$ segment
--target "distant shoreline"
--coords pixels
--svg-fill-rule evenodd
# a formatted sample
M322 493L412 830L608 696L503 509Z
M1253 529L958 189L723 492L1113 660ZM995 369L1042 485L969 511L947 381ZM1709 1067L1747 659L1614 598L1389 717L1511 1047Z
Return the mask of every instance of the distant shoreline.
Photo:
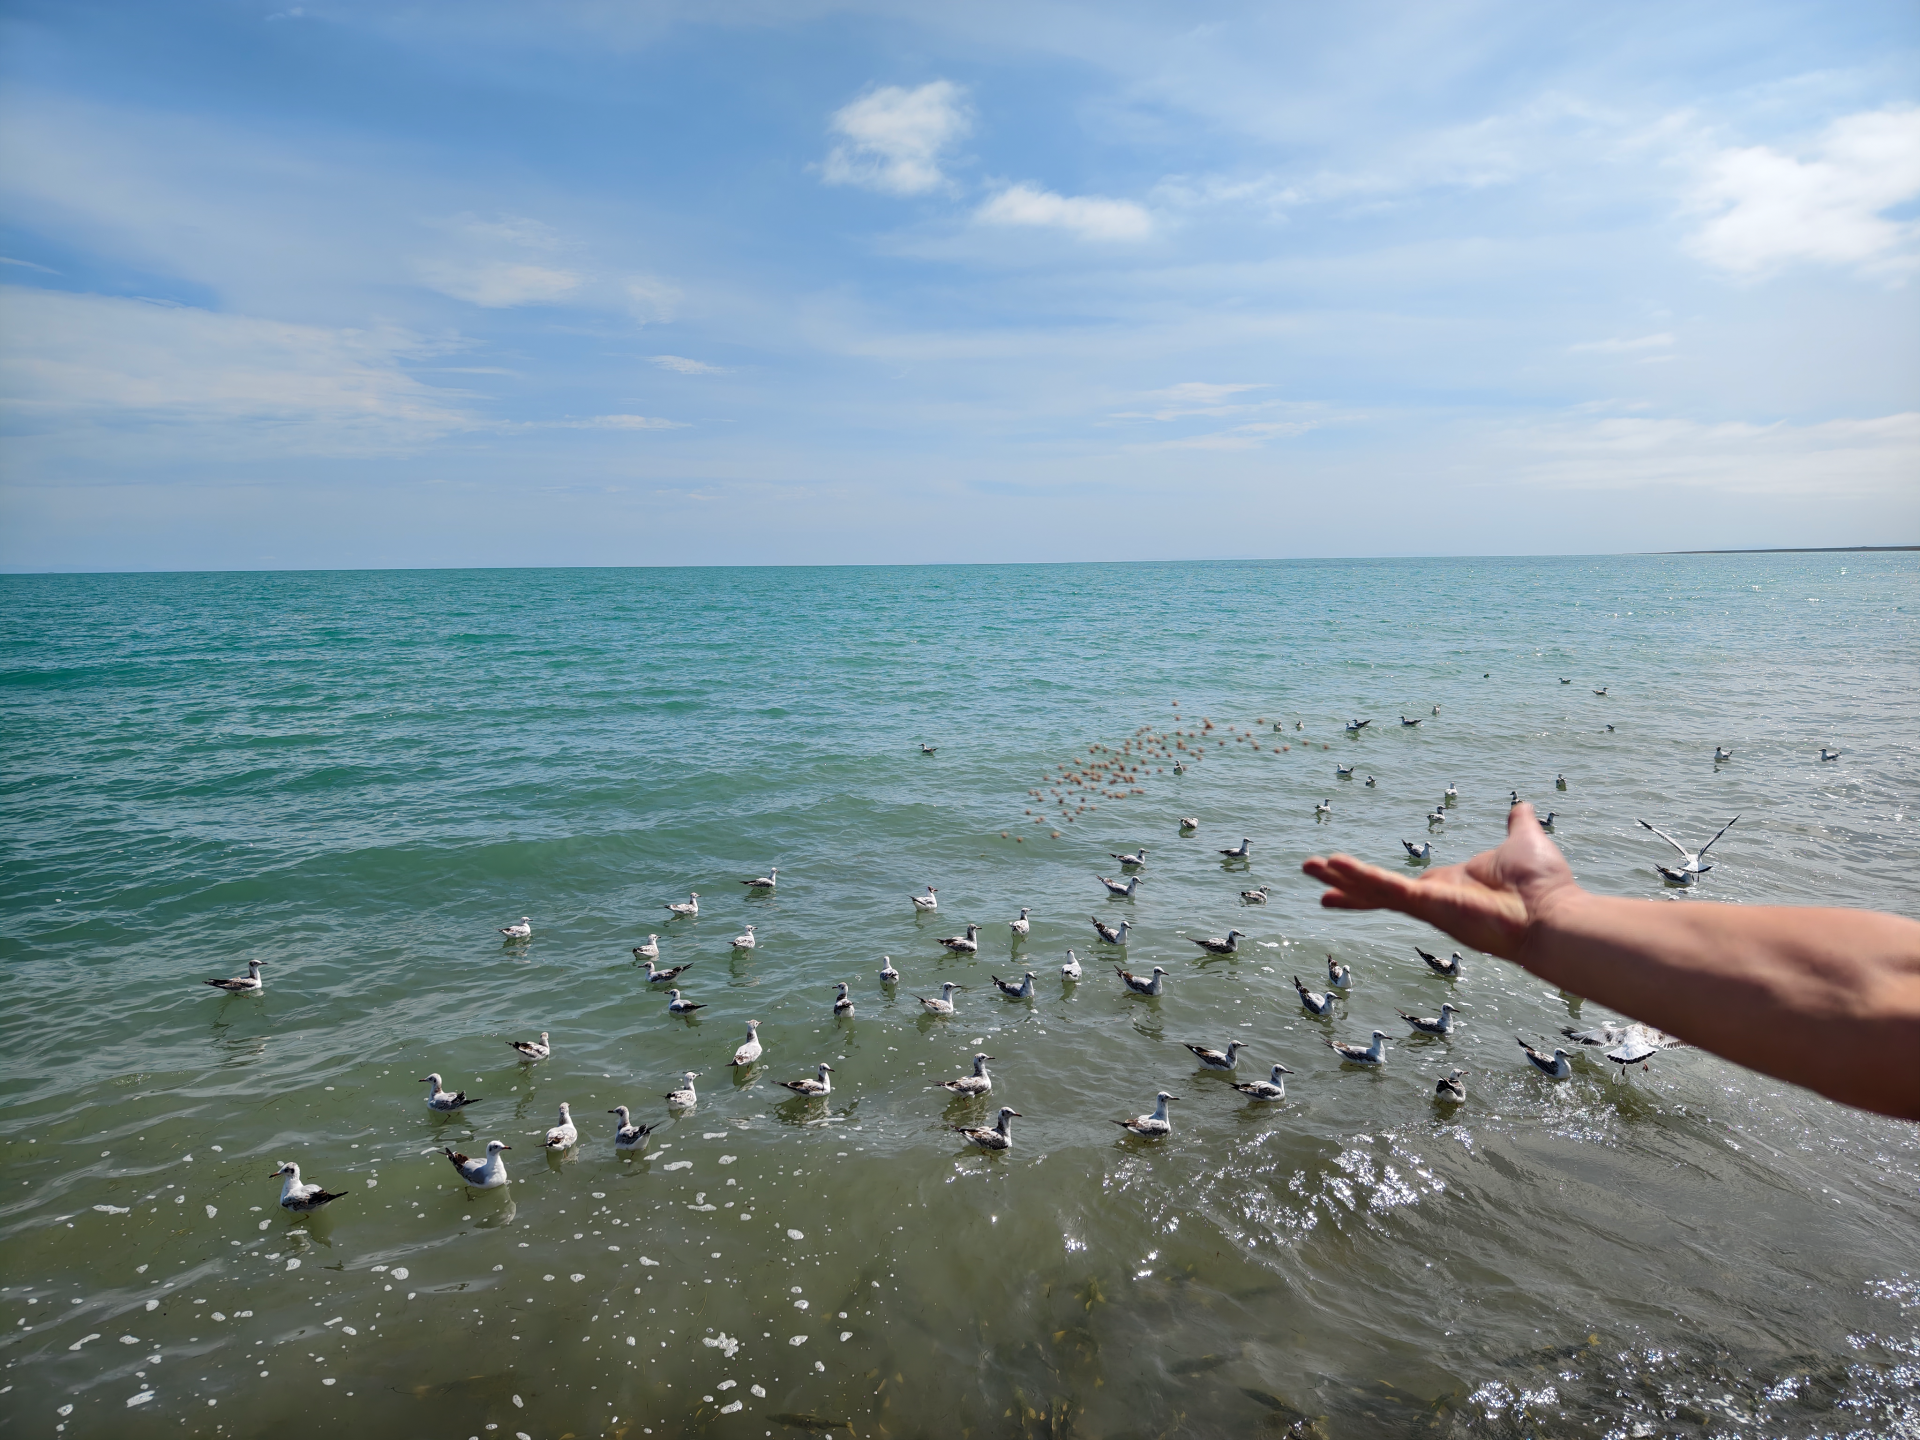
M1679 550L1664 552L1644 552L1657 555L1715 555L1793 553L1874 553L1920 551L1920 545L1899 545L1871 546L1859 545L1855 546L1816 547L1771 547L1744 549Z

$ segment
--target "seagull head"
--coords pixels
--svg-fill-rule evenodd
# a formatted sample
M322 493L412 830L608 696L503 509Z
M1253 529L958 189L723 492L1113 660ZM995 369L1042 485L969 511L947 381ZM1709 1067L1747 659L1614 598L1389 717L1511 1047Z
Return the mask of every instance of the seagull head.
M627 1123L629 1116L629 1108L624 1105L612 1108L608 1113L618 1116L623 1124Z
M423 1077L420 1083L427 1083L432 1085L437 1089L441 1087L442 1077L437 1073L433 1073L426 1077Z
M297 1182L299 1173L297 1164L287 1161L267 1178L277 1178L291 1174Z
M490 1156L512 1148L510 1145L505 1142L497 1140L492 1140L488 1142L487 1149Z
M1169 1093L1161 1090L1156 1097L1159 1102L1165 1102L1175 1100L1180 1098Z

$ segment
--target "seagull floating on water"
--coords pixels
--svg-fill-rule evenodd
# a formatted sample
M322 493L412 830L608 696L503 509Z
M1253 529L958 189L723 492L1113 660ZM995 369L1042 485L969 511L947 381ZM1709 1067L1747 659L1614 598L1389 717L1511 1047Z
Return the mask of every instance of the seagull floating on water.
M427 1083L431 1088L426 1103L431 1110L449 1112L474 1103L479 1103L479 1097L470 1098L463 1092L446 1092L442 1086L442 1076L436 1072L422 1079L421 1083Z
M1569 685L1573 683L1571 679L1566 677L1560 677L1559 683L1563 685Z
M1550 1056L1536 1049L1522 1038L1516 1037L1529 1062L1543 1074L1554 1080L1564 1080L1571 1076L1572 1070L1567 1058L1568 1052L1563 1048L1556 1048Z
M883 964L879 974L880 981L886 985L896 984L900 978L900 973L894 966L890 956L882 955Z
M1294 985L1305 1008L1311 1013L1317 1016L1324 1016L1330 1013L1337 995L1336 991L1318 992L1309 989L1296 977L1292 977Z
M847 982L837 982L837 996L833 1003L833 1013L836 1019L849 1019L855 1016L855 1006L849 996L849 986Z
M954 953L963 954L976 954L979 948L977 937L980 927L976 924L968 924L964 936L942 938L937 942Z
M922 912L934 911L938 909L937 894L936 888L929 884L926 888L926 895L915 895L910 897L915 907Z
M1331 810L1331 806L1330 799L1324 799L1316 805L1314 812L1317 818L1330 816Z
M1082 977L1082 968L1077 956L1073 950L1069 949L1067 953L1067 958L1061 967L1061 973L1063 980L1076 981Z
M737 1048L730 1065L738 1067L750 1066L759 1060L764 1050L757 1033L760 1021L750 1019L747 1023L747 1040Z
M694 1083L697 1077L697 1072L683 1072L681 1085L663 1097L670 1107L681 1109L692 1108L697 1102L697 1095Z
M1229 859L1247 859L1250 855L1250 839L1244 837L1239 846L1220 850L1218 853Z
M1666 841L1681 854L1682 860L1677 869L1694 874L1703 874L1714 867L1701 863L1706 853L1740 817L1736 815L1696 852L1690 852L1674 838L1643 820L1636 821L1640 826L1650 831Z
M1835 761L1840 758L1843 752L1836 750L1830 750L1823 746L1820 751L1819 758L1822 761Z
M1442 961L1434 954L1425 951L1416 946L1415 951L1435 973L1450 979L1458 979L1463 972L1463 957L1459 951L1453 952L1448 960Z
M1366 788L1374 788L1378 785L1375 777L1369 774L1365 781Z
M1376 1029L1372 1033L1371 1044L1364 1046L1347 1042L1340 1042L1329 1039L1325 1043L1339 1055L1343 1062L1374 1066L1382 1065L1385 1059L1387 1035L1384 1031Z
M578 1130L571 1117L569 1103L561 1102L559 1106L558 1123L547 1131L543 1142L546 1150L563 1151L573 1148L578 1142Z
M616 1151L643 1149L649 1136L658 1126L660 1121L652 1125L636 1124L631 1121L629 1107L621 1105L607 1112L616 1116L617 1120L613 1143Z
M825 1062L820 1062L817 1068L817 1078L807 1078L777 1082L802 1097L815 1098L824 1097L831 1092L831 1083L828 1077L832 1070L831 1066Z
M668 968L657 968L654 962L650 960L647 963L647 980L650 985L668 984L691 967L692 962Z
M689 900L685 902L664 902L664 907L677 917L697 918L699 912L698 901L698 892L690 892Z
M444 1153L460 1173L468 1188L484 1190L503 1187L510 1182L504 1161L500 1157L501 1153L513 1147L499 1140L492 1140L487 1143L485 1158L473 1158L447 1147Z
M1095 876L1106 888L1111 896L1129 899L1134 898L1137 885L1141 877L1136 874L1128 878L1127 882L1122 884L1103 876Z
M1150 979L1144 980L1119 967L1114 967L1116 975L1120 978L1129 990L1140 995L1159 997L1163 992L1164 979L1168 973L1164 968L1155 966Z
M298 1213L311 1213L348 1192L329 1192L317 1183L302 1183L298 1163L287 1162L267 1178L285 1178L279 1203L285 1209Z
M1402 843L1410 859L1426 861L1430 859L1432 854L1432 845L1430 841L1423 841L1417 847L1413 842L1403 839Z
M1110 856L1118 861L1124 866L1144 866L1148 851L1143 847L1132 853L1121 853L1109 852Z
M657 960L660 955L657 934L650 934L646 943L632 948L632 952L635 958L641 960Z
M1269 898L1271 886L1264 885L1240 892L1240 897L1246 904L1266 904Z
M1434 1095L1436 1102L1450 1104L1458 1104L1464 1102L1466 1094L1463 1078L1467 1072L1463 1069L1456 1068L1447 1075L1440 1078L1436 1085Z
M1357 765L1341 765L1336 761L1336 777L1341 778L1350 779L1353 775Z
M975 1097L992 1092L992 1082L987 1070L987 1062L995 1058L983 1053L976 1053L973 1057L973 1074L937 1083L937 1087L945 1089L957 1095Z
M1357 732L1374 722L1370 719L1353 719L1347 722L1346 729L1350 732Z
M1605 697L1606 696L1608 687L1602 687L1593 691L1593 695Z
M1009 922L1009 928L1015 937L1026 937L1030 932L1030 907L1022 907L1018 916L1013 920Z
M942 982L942 995L938 998L914 996L923 1006L928 1014L938 1016L951 1016L956 1012L952 997L954 992L965 987L955 982Z
M1437 825L1444 825L1447 821L1447 816L1444 808L1437 805L1435 809L1426 815L1426 820L1430 827Z
M931 756L936 753L937 747L921 742L919 747L921 754Z
M1153 1113L1112 1122L1138 1136L1152 1138L1163 1137L1170 1134L1171 1126L1167 1111L1168 1102L1180 1098L1162 1090L1157 1096L1157 1103Z
M1118 927L1108 926L1096 916L1089 917L1101 941L1111 944L1125 946L1131 925L1130 921L1122 921Z
M1557 811L1550 810L1546 815L1536 817L1542 829L1551 832L1554 827L1554 823L1557 817Z
M248 960L248 976L222 979L213 978L207 979L202 983L229 993L259 993L265 988L259 972L265 962L257 960Z
M1352 977L1351 968L1341 963L1330 954L1326 957L1329 985L1343 990L1352 988Z
M1190 941L1208 953L1216 955L1229 955L1237 952L1239 938L1245 938L1245 932L1241 932L1236 929L1230 929L1224 937L1193 938L1189 936Z
M524 940L531 936L532 931L529 917L523 916L518 923L505 927L500 927L500 933L512 940Z
M1421 725L1426 717L1422 717L1409 719L1403 715L1399 717L1402 726L1411 728ZM1438 714L1438 707L1435 707L1434 713Z
M1654 867L1668 885L1683 887L1689 887L1697 885L1699 874L1656 863Z
M1443 799L1446 804L1451 805L1458 797L1457 788L1452 784L1449 785L1443 793Z
M1258 1102L1270 1102L1283 1100L1286 1094L1285 1083L1281 1076L1294 1073L1286 1067L1277 1063L1272 1066L1269 1079L1235 1083L1232 1088Z
M750 889L767 890L775 890L777 881L777 868L770 868L766 876L740 882Z
M1733 752L1716 745L1713 759L1717 763L1733 759Z
M708 1008L704 1002L697 1003L683 998L680 989L669 989L669 1013L676 1015L690 1015L702 1008Z
M1555 786L1557 791L1565 791L1567 788L1566 776L1562 773L1556 775Z
M1517 806L1521 802L1516 790L1510 790L1510 799L1509 801L1510 809Z
M997 975L990 978L1002 994L1010 999L1023 1000L1032 1000L1035 995L1034 983L1035 979L1035 971L1027 970L1023 981L1017 984L1001 980Z
M1224 1051L1184 1042L1185 1046L1196 1058L1202 1066L1211 1069L1230 1072L1236 1068L1238 1050L1246 1047L1246 1042L1236 1041L1230 1043Z
M1020 1113L1008 1107L1001 1107L994 1127L974 1127L958 1126L952 1127L974 1145L989 1151L1005 1151L1011 1149L1010 1118L1020 1118Z
M1199 821L1197 817L1180 817L1178 821L1179 828L1184 831L1192 831L1198 829Z
M538 1041L511 1041L505 1042L528 1061L539 1061L547 1059L551 1054L548 1032L541 1032Z
M1454 1015L1458 1007L1449 1002L1442 1004L1438 1017L1420 1017L1404 1011L1396 1011L1416 1032L1440 1036L1450 1036L1454 1028Z
M744 934L734 937L730 944L734 950L750 950L756 948L757 943L754 932L755 928L753 925L748 925Z

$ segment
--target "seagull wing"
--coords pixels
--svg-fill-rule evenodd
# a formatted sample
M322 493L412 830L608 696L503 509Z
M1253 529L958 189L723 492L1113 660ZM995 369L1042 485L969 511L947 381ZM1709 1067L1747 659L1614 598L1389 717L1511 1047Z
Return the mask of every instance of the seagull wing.
M1740 817L1736 815L1716 833L1714 837L1701 847L1698 858L1704 858L1705 854L1737 821Z
M1690 852L1674 838L1643 820L1638 820L1638 824L1660 837L1672 846L1684 857L1692 858L1692 852Z

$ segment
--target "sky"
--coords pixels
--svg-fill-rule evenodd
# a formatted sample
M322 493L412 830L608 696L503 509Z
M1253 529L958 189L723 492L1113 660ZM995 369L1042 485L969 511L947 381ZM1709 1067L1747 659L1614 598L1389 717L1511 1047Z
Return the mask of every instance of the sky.
M426 566L923 563L1592 552L1920 542L1920 7L1897 3L1162 3L462 0L458 3L12 0L0 11L0 571Z

